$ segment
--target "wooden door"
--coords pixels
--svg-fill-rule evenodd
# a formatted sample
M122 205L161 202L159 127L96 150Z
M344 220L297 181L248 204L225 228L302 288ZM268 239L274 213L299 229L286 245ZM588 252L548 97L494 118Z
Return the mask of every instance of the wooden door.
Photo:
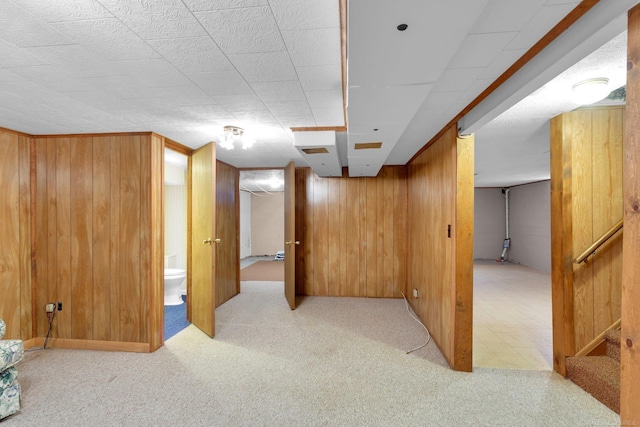
M191 322L212 338L215 334L215 276L216 252L213 247L215 226L215 202L216 198L215 183L215 145L211 143L194 152L191 161L191 244Z
M292 311L296 308L295 293L295 267L296 247L299 243L295 238L295 167L294 162L290 162L285 169L285 205L284 209L285 225L285 296Z

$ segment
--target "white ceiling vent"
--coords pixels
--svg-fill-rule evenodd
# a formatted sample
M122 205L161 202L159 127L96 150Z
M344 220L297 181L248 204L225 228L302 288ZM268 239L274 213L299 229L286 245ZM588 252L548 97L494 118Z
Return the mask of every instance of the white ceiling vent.
M294 146L302 155L307 163L317 175L323 177L342 176L342 167L339 160L335 131L302 131L293 133Z

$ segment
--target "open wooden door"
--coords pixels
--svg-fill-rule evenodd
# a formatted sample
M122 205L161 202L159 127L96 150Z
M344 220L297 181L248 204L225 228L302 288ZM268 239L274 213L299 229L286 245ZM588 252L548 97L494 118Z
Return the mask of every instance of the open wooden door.
M294 162L290 162L285 169L285 192L284 196L285 202L284 212L285 220L285 231L284 229L285 239L285 296L291 309L296 309L295 290L295 256L296 247L300 242L295 240L295 167Z
M193 152L191 162L191 222L192 226L191 235L191 272L192 276L191 285L191 322L212 338L215 334L215 277L216 251L213 246L215 227L215 202L216 198L215 181L216 168L215 153L215 145L211 143Z

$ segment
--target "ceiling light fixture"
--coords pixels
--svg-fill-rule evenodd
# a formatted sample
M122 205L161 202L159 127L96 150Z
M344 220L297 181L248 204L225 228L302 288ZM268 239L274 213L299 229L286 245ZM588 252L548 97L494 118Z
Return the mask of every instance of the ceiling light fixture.
M609 79L601 77L584 80L573 85L573 90L574 100L578 103L582 105L592 104L605 98L611 91L608 85Z
M220 146L228 150L231 150L235 148L235 142L237 141L241 143L243 149L248 149L253 145L254 141L253 139L246 136L244 129L236 126L224 126L224 132L220 142Z

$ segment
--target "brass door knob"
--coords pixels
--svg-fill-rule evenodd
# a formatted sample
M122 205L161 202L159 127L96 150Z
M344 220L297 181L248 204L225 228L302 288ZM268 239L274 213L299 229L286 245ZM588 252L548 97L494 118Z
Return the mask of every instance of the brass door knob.
M202 241L203 245L209 244L210 246L212 243L212 239L210 238L208 238Z
M285 244L287 245L291 245L293 244L298 245L301 243L298 241L294 241L296 242L290 241L286 241Z
M213 241L217 244L219 244L221 241L221 239L219 238L217 238Z

